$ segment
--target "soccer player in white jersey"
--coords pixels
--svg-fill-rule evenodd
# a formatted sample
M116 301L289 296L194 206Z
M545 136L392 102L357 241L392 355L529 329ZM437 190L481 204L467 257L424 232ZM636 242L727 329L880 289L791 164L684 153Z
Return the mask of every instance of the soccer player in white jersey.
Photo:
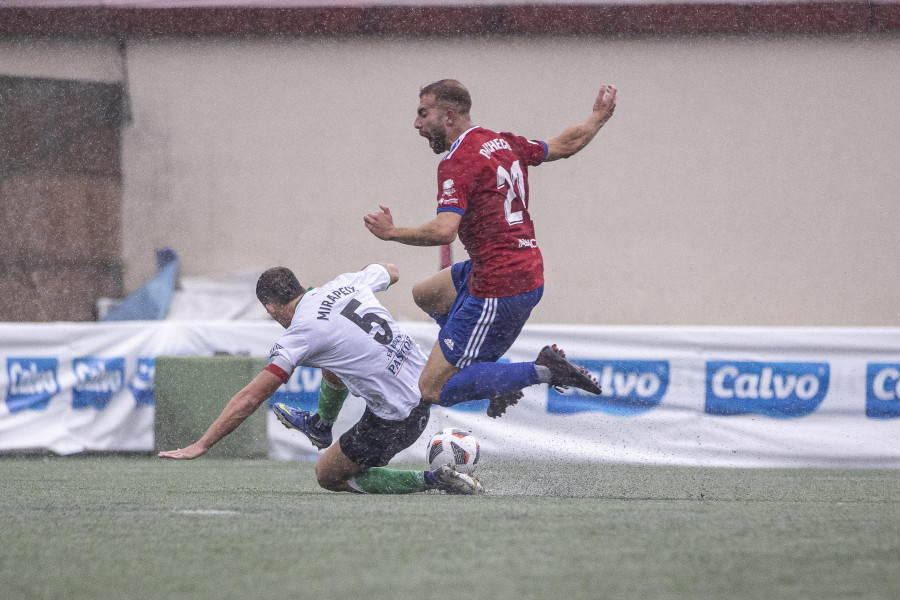
M302 431L317 448L328 448L316 465L317 482L326 490L371 493L409 493L437 489L456 494L476 494L484 491L477 479L444 466L436 471L401 470L384 468L397 453L415 443L427 425L431 404L423 401L417 384L427 359L416 344L373 295L399 280L398 270L392 264L373 264L358 272L344 274L321 287L304 289L289 268L276 267L263 272L257 283L257 296L270 315L287 330L278 340L270 354L270 362L262 372L230 400L218 417L199 440L186 448L158 453L160 458L191 459L200 456L237 427L287 381L297 366L322 368L323 377L317 413L312 414L279 403L273 411L285 426ZM338 444L332 445L331 427L349 391L365 400L367 406L359 422L338 438Z

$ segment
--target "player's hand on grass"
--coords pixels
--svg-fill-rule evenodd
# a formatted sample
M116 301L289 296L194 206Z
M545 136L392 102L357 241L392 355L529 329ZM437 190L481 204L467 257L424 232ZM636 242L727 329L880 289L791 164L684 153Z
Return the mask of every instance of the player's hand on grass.
M187 460L196 458L206 453L207 449L201 446L197 442L184 448L168 451L159 452L158 457L161 458L180 459Z
M388 207L381 205L380 206L382 212L369 213L364 218L365 225L375 236L383 240L389 240L390 234L394 227L392 216Z

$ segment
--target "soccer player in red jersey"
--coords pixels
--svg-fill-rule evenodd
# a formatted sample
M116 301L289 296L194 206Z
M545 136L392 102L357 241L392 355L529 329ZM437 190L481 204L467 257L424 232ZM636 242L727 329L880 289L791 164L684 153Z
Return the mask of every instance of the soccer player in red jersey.
M512 345L543 292L543 263L529 211L528 167L574 155L586 146L612 116L616 103L616 87L602 85L589 117L546 142L530 140L510 133L498 133L471 123L471 96L459 81L446 79L422 87L414 126L436 154L447 153L438 167L437 218L417 227L396 227L388 206L363 218L366 226L378 238L411 245L426 246L450 244L458 235L470 257L417 284L413 290L415 302L442 326L418 385L425 401L447 406L468 400L491 398L488 414L496 417L519 398L519 389L541 382L556 386L571 385L599 395L600 388L588 374L569 363L556 348L545 347L534 363L495 363Z

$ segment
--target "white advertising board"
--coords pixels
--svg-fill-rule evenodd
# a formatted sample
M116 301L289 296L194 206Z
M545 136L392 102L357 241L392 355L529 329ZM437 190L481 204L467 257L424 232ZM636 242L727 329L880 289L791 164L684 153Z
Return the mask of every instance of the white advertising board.
M527 459L743 467L837 467L900 468L900 328L603 327L528 325L504 360L531 361L545 344L557 343L573 361L594 372L605 391L599 397L571 390L561 393L544 385L528 388L523 399L498 420L485 416L486 400L448 408L435 407L424 437L396 459L423 462L427 437L444 426L472 430L481 439L483 460ZM0 324L0 452L41 450L64 454L92 451L151 451L153 447L153 359L162 355L210 356L216 352L265 356L281 330L272 322L198 321L101 323ZM301 434L286 430L269 415L270 456L280 459L314 459L319 455ZM313 408L320 376L317 370L300 368L275 399ZM438 330L433 324L410 322L402 325L429 352ZM349 398L335 429L338 434L351 425L364 409L361 399Z

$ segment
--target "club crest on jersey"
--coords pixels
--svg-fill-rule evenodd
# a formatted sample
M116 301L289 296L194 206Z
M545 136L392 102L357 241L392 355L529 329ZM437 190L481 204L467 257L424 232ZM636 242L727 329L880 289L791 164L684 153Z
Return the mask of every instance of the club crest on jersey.
M454 179L446 179L442 185L443 195L447 197L453 196L456 193Z

